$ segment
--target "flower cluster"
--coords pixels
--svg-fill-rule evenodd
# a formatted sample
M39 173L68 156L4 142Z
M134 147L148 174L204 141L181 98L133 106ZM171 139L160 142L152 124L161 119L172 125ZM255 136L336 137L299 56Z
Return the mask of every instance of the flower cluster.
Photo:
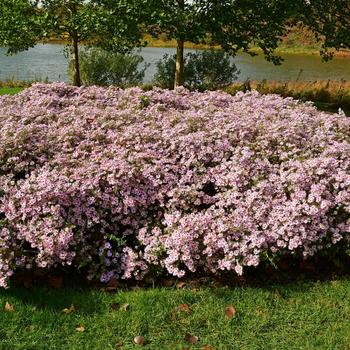
M343 113L329 114L318 111L311 105L273 95L262 96L254 92L233 96L220 92L190 92L181 88L174 91L156 89L145 92L138 88L123 90L114 88L78 87L56 84L37 84L18 95L0 97L0 286L6 286L8 278L18 269L47 268L60 265L71 265L88 270L89 278L98 278L106 282L112 277L140 279L148 272L157 269L179 277L194 271L218 272L229 269L241 275L246 266L256 266L267 256L290 254L312 255L341 241L347 242L350 231L350 121Z

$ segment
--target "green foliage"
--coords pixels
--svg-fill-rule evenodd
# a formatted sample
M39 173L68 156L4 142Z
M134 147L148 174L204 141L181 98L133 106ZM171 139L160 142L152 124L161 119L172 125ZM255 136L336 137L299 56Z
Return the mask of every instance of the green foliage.
M295 5L289 0L247 0L243 1L231 0L175 0L171 1L155 0L139 0L147 14L146 29L147 33L154 37L164 36L170 40L175 39L177 43L177 61L175 73L175 86L184 85L184 79L183 46L185 41L194 44L208 44L212 46L219 46L231 55L235 55L238 51L242 50L252 55L256 54L252 47L261 49L266 58L276 64L280 63L283 58L273 55L282 37L289 31L286 23L290 16L295 14Z
M157 71L153 78L153 83L158 86L164 88L171 89L174 87L175 71L175 64L176 56L171 56L167 54L163 56L163 59L156 62ZM186 63L186 59L185 57L185 61Z
M236 74L239 73L234 63L230 60L230 56L221 51L214 50L206 51L208 50L195 53L189 53L185 56L184 75L185 80L184 85L187 88L192 90L196 89L201 91L206 90L212 90L224 87L233 83L237 78ZM171 89L174 85L176 57L174 56L164 55L163 60L157 61L157 72L154 78L154 83L161 87Z
M85 85L97 85L104 86L113 85L123 87L137 85L142 83L147 65L146 64L142 65L144 60L141 56L132 54L125 54L110 52L96 48L92 48L90 49L86 49L80 53L80 66L82 82ZM72 77L73 73L73 64L71 60L68 70L69 76Z
M147 108L150 104L151 102L148 96L144 95L140 96L139 98L140 106L139 104L140 109Z
M350 49L350 37L349 33L350 11L350 4L348 0L310 0L308 1L301 1L301 12L303 15L301 19L315 34L317 39L322 43L322 49L321 53L325 60L332 58L335 50Z
M38 1L24 0L0 0L0 46L7 47L8 53L12 54L29 48L35 45L37 38L44 36L45 32L43 21L44 17L39 16Z
M0 7L0 18L1 22L0 33L0 44L7 47L10 53L15 53L31 47L41 40L53 37L71 41L77 37L78 42L87 42L116 51L128 50L141 43L141 36L137 9L132 6L133 1L121 0L110 1L106 0L43 0L39 1L33 0L2 0Z
M79 71L79 59L78 48L79 42L100 47L117 52L126 52L136 46L141 45L142 35L140 25L142 17L136 4L137 0L31 0L3 0L0 5L0 46L6 46L10 55L34 46L37 42L54 37L68 41L74 60L74 85L80 85L81 81Z
M295 7L290 0L249 0L245 1L229 0L224 1L220 0L210 1L204 0L180 1L167 1L157 0L149 1L145 0L141 2L149 13L147 31L156 38L164 34L167 39L174 39L199 44L219 45L226 51L233 55L242 50L253 54L250 49L253 45L260 48L268 59L278 63L279 59L272 54L277 47L279 42L288 29L285 25L291 14L295 11Z

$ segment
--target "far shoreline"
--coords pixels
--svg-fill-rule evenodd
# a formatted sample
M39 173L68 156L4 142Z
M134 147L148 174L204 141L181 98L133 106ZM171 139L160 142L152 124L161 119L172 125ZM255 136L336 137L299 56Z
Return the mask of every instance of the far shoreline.
M274 50L277 55L294 55L321 56L320 50L313 48L309 48L305 46L293 46L287 47L283 45ZM157 48L176 48L176 40L171 40L155 39L150 37L146 37L145 40L148 44L144 47ZM185 48L188 49L206 50L211 48L215 49L219 49L219 46L212 46L204 44L194 44L189 42L185 42ZM340 50L334 52L334 57L341 58L350 58L350 50ZM64 45L69 43L65 40L57 39L49 39L49 40L41 42L41 44L51 44ZM258 47L252 47L251 52L259 54L264 52Z

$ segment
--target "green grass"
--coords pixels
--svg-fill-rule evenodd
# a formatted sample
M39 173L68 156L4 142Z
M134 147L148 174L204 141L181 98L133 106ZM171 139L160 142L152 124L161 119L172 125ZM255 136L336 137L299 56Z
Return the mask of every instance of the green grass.
M148 343L141 348L158 350L205 349L204 345L209 345L215 350L254 349L318 349L342 350L350 348L350 279L321 282L297 282L291 285L277 285L261 288L252 287L181 289L171 288L125 291L110 294L96 290L52 289L12 289L0 291L0 350L97 350L130 349L139 348L132 342L136 335L143 335ZM224 316L225 307L232 304L236 308L236 317L230 320ZM187 344L184 338L187 333L198 336L199 342L193 345ZM109 304L113 303L130 304L129 310L113 310ZM176 311L176 307L183 303L189 304L190 313ZM72 304L76 307L76 313L66 314L61 311ZM9 313L3 309L6 301L13 305L14 311ZM84 326L85 331L79 333L76 329L77 324Z
M13 95L18 93L23 90L23 88L15 87L11 88L0 88L0 95Z

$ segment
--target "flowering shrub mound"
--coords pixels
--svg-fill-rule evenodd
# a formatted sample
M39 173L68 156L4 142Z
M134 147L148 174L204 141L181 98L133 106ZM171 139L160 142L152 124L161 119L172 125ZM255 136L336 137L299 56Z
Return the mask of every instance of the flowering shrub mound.
M111 277L140 279L148 272L162 271L178 277L197 271L213 273L228 269L242 275L246 266L257 266L261 261L283 255L310 256L341 241L348 243L350 227L350 120L341 113L332 115L318 111L311 105L273 95L262 96L255 92L232 96L219 92L196 93L181 89L175 91L159 90L144 92L137 88L125 90L92 87L77 88L62 84L37 84L16 96L0 97L0 285L6 286L9 277L17 270L69 265L88 270L89 277L108 281Z

